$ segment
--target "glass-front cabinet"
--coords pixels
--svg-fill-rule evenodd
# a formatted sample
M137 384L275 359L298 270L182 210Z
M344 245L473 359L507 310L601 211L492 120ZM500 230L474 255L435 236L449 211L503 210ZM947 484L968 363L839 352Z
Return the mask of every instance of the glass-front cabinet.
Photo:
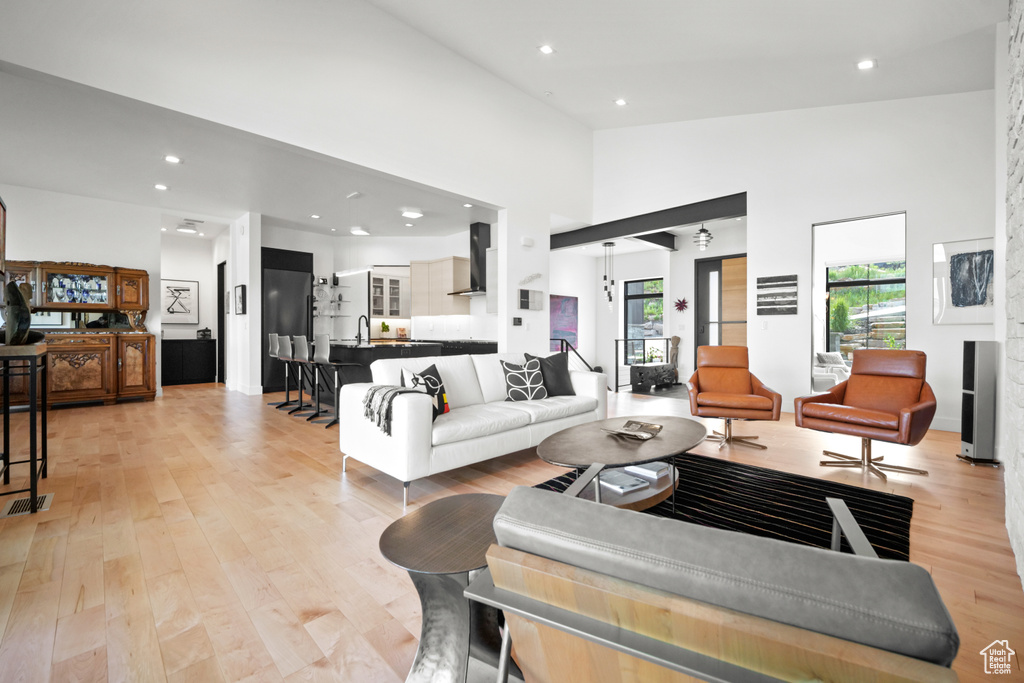
M116 306L112 294L113 269L109 269L79 266L68 266L60 263L52 266L41 266L40 277L42 282L40 308L66 308L70 306L76 309L109 309Z

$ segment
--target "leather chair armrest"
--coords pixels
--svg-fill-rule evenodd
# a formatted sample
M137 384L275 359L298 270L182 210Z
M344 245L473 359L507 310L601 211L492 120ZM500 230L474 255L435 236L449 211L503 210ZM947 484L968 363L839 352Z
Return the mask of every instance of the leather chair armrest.
M692 415L697 416L698 414L698 410L697 397L700 390L699 383L698 372L694 371L688 382L689 389L688 389L691 412Z
M795 425L799 427L803 427L803 406L807 403L825 403L842 404L844 399L847 382L841 382L824 393L820 394L799 397L794 400L795 416Z
M772 420L779 420L781 411L782 398L781 394L764 385L756 376L751 373L751 379L753 394L761 396L771 399L773 403L772 414Z
M900 410L899 433L899 442L908 445L915 445L923 439L932 421L937 408L937 404L933 391L926 381L922 387L920 401L914 405Z

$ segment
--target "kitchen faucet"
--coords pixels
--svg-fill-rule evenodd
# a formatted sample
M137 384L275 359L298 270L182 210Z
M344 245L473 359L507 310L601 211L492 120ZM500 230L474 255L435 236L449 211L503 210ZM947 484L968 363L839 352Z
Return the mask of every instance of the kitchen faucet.
M371 334L369 321L368 316L364 314L365 315L361 315L357 321L357 345L361 345L362 341L361 333L362 325L362 321L365 320L366 321L366 325L368 341L369 343Z

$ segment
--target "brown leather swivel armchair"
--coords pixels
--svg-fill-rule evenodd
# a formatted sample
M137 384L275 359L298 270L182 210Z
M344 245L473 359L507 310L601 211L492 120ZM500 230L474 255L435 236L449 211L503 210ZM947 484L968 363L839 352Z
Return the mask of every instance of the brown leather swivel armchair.
M721 418L725 420L724 432L715 432L708 440L719 441L719 448L732 443L763 449L767 446L750 442L758 436L737 436L732 433L732 419L779 421L781 407L781 395L767 387L748 370L748 348L741 346L700 346L697 351L697 368L689 380L689 393L691 412L694 416Z
M862 437L861 458L824 450L824 455L838 460L822 460L819 465L862 468L886 481L886 477L882 470L927 475L925 470L880 463L883 457L871 458L871 440L879 440L906 445L917 445L925 435L936 412L936 400L932 390L925 380L926 356L922 351L890 350L862 350L853 352L853 363L850 378L822 394L795 398L795 426L828 432Z

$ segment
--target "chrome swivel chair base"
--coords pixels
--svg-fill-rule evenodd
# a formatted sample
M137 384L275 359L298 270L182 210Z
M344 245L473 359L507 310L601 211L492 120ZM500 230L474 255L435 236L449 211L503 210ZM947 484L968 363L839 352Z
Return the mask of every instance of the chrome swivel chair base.
M706 441L718 442L718 447L720 451L726 444L733 445L731 444L746 446L758 449L765 450L767 446L757 443L753 443L752 440L758 439L759 436L734 435L732 431L732 422L733 418L724 418L725 422L724 433L713 429L713 434L706 437Z
M837 460L820 460L820 466L843 467L860 468L871 474L879 477L883 482L888 480L883 470L927 476L929 472L925 470L888 464L880 464L885 456L873 458L871 454L871 439L862 436L861 458L859 458L823 449L823 455Z

